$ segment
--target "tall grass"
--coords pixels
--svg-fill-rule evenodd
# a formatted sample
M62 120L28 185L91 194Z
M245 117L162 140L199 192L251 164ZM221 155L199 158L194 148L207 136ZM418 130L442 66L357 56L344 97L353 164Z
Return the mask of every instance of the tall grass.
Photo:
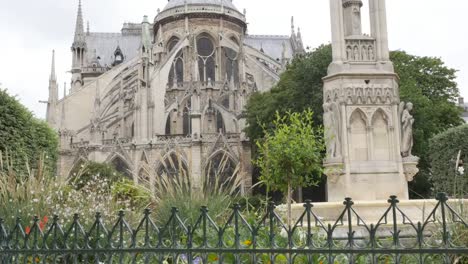
M159 175L152 167L148 166L144 167L145 173L153 180L153 184L147 181L144 185L151 197L158 222L163 225L170 218L171 214L172 208L177 208L182 219L188 224L194 224L200 214L200 207L207 206L211 217L218 218L224 217L230 209L233 200L240 194L243 183L238 164L235 168L230 168L230 161L228 155L223 155L218 164L208 164L207 169L203 171L201 175L191 175L183 165L183 162L179 156L175 157L169 157L167 163L174 168L178 168L178 172L170 175L166 173ZM213 166L217 168L217 171L212 171ZM227 171L231 175L226 175Z

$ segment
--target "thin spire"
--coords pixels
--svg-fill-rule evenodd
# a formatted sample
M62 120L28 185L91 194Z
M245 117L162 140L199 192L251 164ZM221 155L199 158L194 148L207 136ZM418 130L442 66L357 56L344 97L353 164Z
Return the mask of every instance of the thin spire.
M52 53L52 59L51 68L50 81L55 81L57 80L56 76L55 63L55 50L53 50Z
M294 37L295 33L295 29L294 20L294 16L292 16L291 19L291 33Z
M79 0L79 4L78 9L76 24L74 40L75 42L79 42L83 41L84 35L84 24L82 8L82 4L81 0Z

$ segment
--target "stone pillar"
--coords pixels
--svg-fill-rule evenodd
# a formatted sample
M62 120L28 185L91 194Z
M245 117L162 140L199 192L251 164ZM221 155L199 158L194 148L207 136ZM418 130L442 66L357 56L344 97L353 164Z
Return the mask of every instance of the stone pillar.
M408 183L417 171L417 157L401 157L401 113L404 106L400 106L398 79L389 60L385 8L385 0L370 0L370 10L372 37L364 35L355 35L355 31L349 31L356 22L350 19L352 9L363 3L358 0L330 0L332 12L333 61L330 66L328 76L324 78L324 123L326 131L327 157L324 163L327 180L327 189L328 201L341 201L346 197L351 197L355 200L385 200L391 195L396 195L401 199L408 199ZM340 65L346 52L342 49L348 40L359 53L359 58L348 59ZM351 38L344 39L343 28L347 28ZM370 55L373 50L376 58ZM344 12L348 12L347 17Z

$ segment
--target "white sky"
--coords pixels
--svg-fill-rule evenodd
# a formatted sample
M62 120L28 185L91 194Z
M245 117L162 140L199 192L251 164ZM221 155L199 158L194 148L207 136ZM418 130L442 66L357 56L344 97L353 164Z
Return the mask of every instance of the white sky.
M45 117L45 106L37 101L48 99L48 79L50 72L51 50L56 49L57 73L61 91L65 82L70 83L71 54L70 49L73 40L78 0L0 0L0 83L2 88L6 88L39 117ZM416 55L441 57L447 65L458 70L458 82L462 95L468 98L468 0L387 0L387 6L390 48L403 50ZM301 27L303 38L306 46L315 47L323 43L328 43L331 38L328 0L233 0L240 11L246 8L250 34L290 34L290 17L295 16L296 26ZM84 19L90 22L92 32L119 32L124 22L141 22L143 15L148 15L153 20L159 8L163 9L168 0L83 0Z

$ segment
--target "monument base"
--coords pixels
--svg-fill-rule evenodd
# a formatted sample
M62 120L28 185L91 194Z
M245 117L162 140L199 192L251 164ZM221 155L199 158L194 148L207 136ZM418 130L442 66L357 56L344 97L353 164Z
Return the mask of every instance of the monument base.
M400 201L397 205L400 210L408 217L406 218L414 223L425 222L438 203L438 201L434 199L428 200L406 200ZM355 201L352 207L354 210L367 225L373 224L377 224L390 206L388 200L381 200L379 201ZM343 202L326 202L324 203L313 203L312 211L325 223L334 224L346 208ZM458 200L450 200L446 203L456 211L468 206L468 200L464 199ZM293 219L297 220L301 216L305 209L303 204L292 204L292 213ZM284 216L283 211L286 212L286 205L282 205L277 208ZM403 223L403 217L399 214L397 220L399 223ZM351 222L357 224L357 218Z

